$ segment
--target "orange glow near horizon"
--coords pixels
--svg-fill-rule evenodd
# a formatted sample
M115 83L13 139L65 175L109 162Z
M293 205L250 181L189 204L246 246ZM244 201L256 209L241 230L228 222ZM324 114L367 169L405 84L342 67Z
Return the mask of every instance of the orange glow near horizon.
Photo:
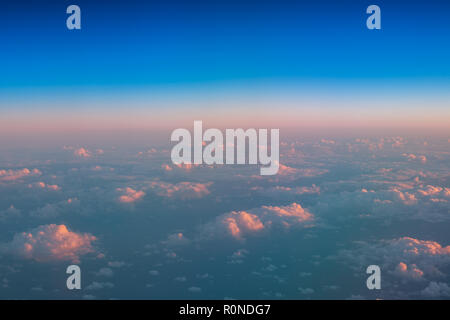
M443 131L450 131L450 109L442 110L429 107L424 110L396 108L389 109L335 108L329 108L325 109L300 107L296 108L237 108L225 109L178 109L152 110L100 111L72 112L66 111L36 112L10 112L0 117L0 133L16 134L34 133L131 130L167 130L182 127L191 127L194 120L202 120L205 127L230 128L242 127L247 128L348 128L362 129L367 128L375 129L379 128L420 129L439 129Z
M372 95L355 90L353 93L324 90L299 93L293 91L271 91L269 87L260 89L256 92L249 92L238 94L232 90L220 92L198 90L187 94L176 90L157 96L148 92L132 94L116 92L99 96L77 96L71 100L53 96L35 97L24 95L22 99L0 100L0 134L9 136L24 135L96 132L133 131L165 131L177 128L191 128L194 120L202 120L205 128L282 128L291 130L338 129L377 130L381 132L385 129L394 129L410 131L419 130L427 130L431 132L450 133L450 98L443 92L432 94L419 91L410 93L401 91L389 94L380 92Z

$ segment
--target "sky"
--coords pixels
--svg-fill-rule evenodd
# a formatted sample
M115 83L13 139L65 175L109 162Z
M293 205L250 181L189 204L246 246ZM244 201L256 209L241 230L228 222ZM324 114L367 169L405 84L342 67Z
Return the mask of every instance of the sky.
M82 30L68 30L65 26L67 1L16 1L5 4L0 14L1 46L0 110L2 114L2 131L31 131L41 127L60 132L68 128L110 129L162 127L173 128L174 124L166 118L189 119L189 124L197 117L206 117L216 126L225 126L238 121L242 125L254 120L256 113L262 125L268 125L275 116L278 126L293 127L311 126L330 127L327 115L333 114L335 127L382 127L435 128L448 129L448 108L450 83L448 1L387 1L378 3L382 10L382 30L367 30L366 1L316 1L309 3L293 1L78 1L82 14ZM187 124L176 120L176 125Z
M0 299L450 299L450 59L449 1L280 1L41 1L17 1L1 4L0 19ZM204 128L280 129L279 172L275 175L261 177L259 165L179 165L172 163L170 133L177 128L192 129L194 120L202 120ZM66 7L72 3L81 7L81 30L66 29ZM366 29L366 7L376 3L381 9L381 30ZM66 268L74 263L82 269L81 290L68 290ZM380 266L382 289L370 291L366 285L368 265Z

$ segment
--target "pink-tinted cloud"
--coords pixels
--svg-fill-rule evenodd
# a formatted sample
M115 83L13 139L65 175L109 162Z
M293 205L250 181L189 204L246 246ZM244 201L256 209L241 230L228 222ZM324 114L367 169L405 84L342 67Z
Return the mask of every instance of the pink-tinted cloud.
M293 203L286 206L265 206L245 211L233 211L220 216L213 222L203 226L203 232L211 236L227 234L237 239L242 239L250 235L254 235L275 228L287 229L291 227L302 226L304 227L311 226L314 219L313 214L299 204Z
M23 168L25 169L13 170L12 169L6 170L0 170L0 181L12 181L21 179L26 177L33 176L39 176L43 173L37 169L33 169L31 170L27 168Z
M34 186L38 188L51 190L54 191L59 191L61 188L57 185L53 185L47 184L43 182L38 182L35 184L30 184L29 187L33 187Z
M291 175L296 174L298 173L298 169L292 168L288 166L281 164L279 164L279 169L277 174L280 175Z
M313 219L313 215L307 210L303 208L300 204L292 203L291 205L285 206L262 206L263 211L263 215L270 215L274 214L280 217L290 217L293 222L297 221L298 222L308 221Z
M439 278L444 274L440 270L441 267L447 268L450 264L450 246L443 246L439 243L434 241L417 239L410 237L403 237L395 239L378 241L374 243L368 243L362 242L358 244L358 248L353 250L342 250L341 256L349 260L352 267L359 268L372 264L378 265L389 274L403 280L417 280Z
M12 241L4 245L3 248L6 252L13 254L25 259L35 260L39 262L60 261L71 261L78 264L81 256L88 253L94 252L92 243L97 240L95 236L87 233L77 233L71 231L64 225L49 224L51 225L43 225L29 231L15 234Z
M121 192L125 192L125 194L124 194L119 197L119 201L123 203L131 203L136 201L140 199L144 196L145 196L145 192L141 190L142 191L138 191L133 189L129 187L128 187L124 190L119 188L120 189L116 189Z
M320 187L317 186L313 184L311 187L304 186L302 187L291 187L277 186L266 189L264 189L259 187L255 190L259 190L262 193L266 195L277 197L281 197L285 195L292 195L297 196L295 195L312 194L320 194Z
M403 192L398 188L392 188L391 190L404 204L409 205L416 204L418 200L414 194L407 192Z
M419 254L423 254L435 256L444 255L448 256L450 259L450 246L442 247L438 242L432 241L420 240L409 237L404 237L399 239L391 241L392 243L400 247L404 248L403 252L413 255Z
M405 262L400 262L397 266L394 272L399 276L404 277L409 279L413 279L418 280L422 279L424 272L418 268L415 264L412 264L408 266Z
M167 182L153 181L150 186L155 191L157 195L164 197L170 198L191 199L198 199L210 194L209 188L213 183L203 183L185 182L181 182L176 184L166 183Z
M181 163L179 164L171 164L173 165L164 164L162 165L162 169L165 171L171 171L174 169L181 170L185 172L190 172L193 168L201 166L199 164L185 163Z
M444 188L436 186L428 185L425 188L417 190L419 191L417 192L424 196L432 196L440 194L443 190L443 195L446 196L450 195L450 189L448 188Z
M164 244L168 246L174 247L187 245L188 243L189 245L190 241L183 233L179 232L179 233L172 234L168 236L167 240L161 242Z
M403 153L402 156L406 157L409 161L418 161L424 164L428 161L427 160L426 156L422 155L418 155L412 154Z
M388 171L388 176L382 173L384 179L364 181L364 188L358 190L357 183L351 182L348 184L357 190L351 191L342 191L343 188L336 184L336 193L322 193L320 199L311 209L318 214L335 214L335 212L344 210L340 217L353 217L352 213L358 214L365 217L398 220L418 219L433 222L446 221L450 219L449 211L450 207L450 189L443 186L431 185L424 185L418 177L418 171L404 172L401 173L401 178L398 178L399 172ZM431 176L425 179L429 181L435 177ZM346 208L351 208L351 210L346 210ZM327 191L331 188L328 186Z
M450 297L450 289L449 285L443 282L439 282L431 281L428 286L421 291L421 294L426 297L430 298L449 297Z
M336 141L335 141L331 139L327 139L323 138L320 142L324 144L329 144L333 145L336 144Z
M236 238L241 238L243 233L248 233L258 231L264 229L264 225L258 217L257 215L243 211L237 212L231 212L231 214L224 218L223 222L231 235Z
M294 168L280 163L278 173L272 178L269 179L272 180L276 181L281 180L287 180L289 181L298 179L302 177L315 177L327 173L328 171L327 169L307 168Z

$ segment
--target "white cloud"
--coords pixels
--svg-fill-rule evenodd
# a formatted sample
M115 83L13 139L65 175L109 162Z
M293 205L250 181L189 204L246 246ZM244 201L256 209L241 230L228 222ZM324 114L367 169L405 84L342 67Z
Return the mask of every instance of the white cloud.
M87 290L95 290L110 289L114 287L114 284L110 282L97 282L95 281L89 285L84 289Z
M114 268L120 268L126 265L126 263L122 261L110 261L109 263L108 261L108 266Z

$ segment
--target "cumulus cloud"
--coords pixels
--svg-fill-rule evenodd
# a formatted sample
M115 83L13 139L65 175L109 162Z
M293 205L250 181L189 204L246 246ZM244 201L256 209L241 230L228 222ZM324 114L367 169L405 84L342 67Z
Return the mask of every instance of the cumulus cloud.
M286 179L288 178L292 180L297 179L301 177L313 177L321 175L329 171L325 169L309 168L295 168L284 165L280 163L279 165L279 169L277 174L276 177L280 177L280 176Z
M399 187L390 188L387 192L377 192L379 202L377 203L377 207L374 211L378 214L383 214L383 210L387 214L394 216L399 214L403 214L402 218L419 219L435 222L450 219L449 211L450 213L450 194L449 189L430 185L424 186L419 184L411 188L407 191L403 190Z
M58 185L51 185L47 184L46 187L46 188L50 190L57 191L61 189Z
M119 197L119 201L123 203L131 203L136 201L140 199L144 196L145 196L145 192L141 190L142 191L138 191L133 189L129 187L128 187L124 189L118 188L117 191L122 192L124 192L124 194Z
M81 158L88 158L92 156L92 153L88 150L82 147L74 150L74 155Z
M188 199L198 199L210 194L210 190L208 189L213 183L202 183L186 182L182 182L175 184L167 183L165 182L155 181L150 184L150 188L158 195L162 197L171 198L177 198L185 200Z
M94 273L98 276L103 277L112 277L114 274L113 270L111 268L103 267L105 268L101 268L98 272Z
M3 251L10 253L25 259L35 260L39 262L60 261L71 261L75 263L79 262L81 256L94 251L92 243L97 240L95 236L87 233L77 233L71 231L64 225L49 224L51 225L43 225L26 232L15 234L12 241L2 245Z
M448 272L450 265L450 246L444 246L435 241L417 239L410 237L403 237L389 240L381 240L369 243L367 242L355 242L356 246L352 249L341 250L336 257L337 261L344 262L357 274L363 275L368 265L379 265L382 271L383 294L385 298L402 298L400 299L412 298L416 299L425 297L438 298L448 297L448 293L447 288L442 281L448 279Z
M267 189L259 188L258 189L262 194L275 197L292 196L294 196L306 194L320 194L320 187L317 186L313 184L311 187L304 186L300 187L292 187L278 186L272 187Z
M400 262L397 266L394 272L397 276L404 277L408 279L412 279L417 280L422 279L423 274L424 274L422 270L420 270L415 264L411 264L409 267L405 262Z
M61 188L57 185L45 184L47 183L41 182L36 182L38 183L30 184L29 185L30 188L36 187L37 188L50 190L55 191L59 191Z
M418 161L424 164L428 161L427 160L426 156L422 155L417 155L413 154L403 153L402 156L406 158L410 161Z
M165 171L173 171L174 169L186 172L190 172L193 168L201 166L200 164L186 163L181 163L179 164L170 164L172 165L166 164L164 164L160 167Z
M354 250L342 250L339 255L351 263L352 266L357 269L373 264L379 265L389 274L402 280L414 280L440 278L443 274L440 268L446 267L450 265L450 246L443 246L436 241L421 240L409 237L403 237L398 239L384 240L374 243L370 243L362 242L358 244L358 248Z
M411 193L406 191L402 191L398 188L394 188L396 187L389 189L389 191L393 193L400 201L406 205L411 205L416 204L418 200L417 199L415 195Z
M3 221L12 218L16 218L21 216L21 212L18 208L17 210L12 204L9 208L0 211L0 221Z
M61 189L58 185L54 184L47 184L44 182L40 181L32 184L31 183L27 186L30 188L33 188L46 189L54 191L62 190Z
M361 152L361 147L365 147L371 151L377 151L387 149L390 147L391 150L394 150L402 148L407 144L407 140L402 137L385 137L383 138L376 138L372 139L366 138L356 138L354 143L349 145L350 151Z
M433 298L446 297L450 297L450 288L446 283L433 281L429 283L429 284L426 288L421 291L422 295L426 297Z
M190 241L183 233L179 232L179 233L172 234L168 236L167 240L163 241L162 240L163 244L174 247L179 246L189 245Z
M12 170L14 169L4 170L0 170L0 181L12 181L19 180L26 177L35 176L39 176L43 173L41 171L37 169L33 169L31 170L27 168L23 168L25 169Z
M203 231L211 236L224 234L229 235L237 239L241 239L247 236L257 234L270 229L277 228L285 229L297 226L311 226L314 218L313 214L299 204L293 203L286 206L264 206L246 211L234 211L222 215L216 218L214 222L207 224L203 226Z
M344 191L333 193L321 193L319 200L312 208L317 214L335 216L339 212L339 218L345 218L350 219L356 216L394 220L422 220L434 222L446 221L450 219L450 192L449 188L430 185L424 185L419 182L401 183L395 183L383 181L371 181L364 184L372 186L352 191Z
M428 185L427 186L422 188L416 191L423 196L436 196L440 195L445 197L449 197L450 199L450 188L444 188L436 186Z

